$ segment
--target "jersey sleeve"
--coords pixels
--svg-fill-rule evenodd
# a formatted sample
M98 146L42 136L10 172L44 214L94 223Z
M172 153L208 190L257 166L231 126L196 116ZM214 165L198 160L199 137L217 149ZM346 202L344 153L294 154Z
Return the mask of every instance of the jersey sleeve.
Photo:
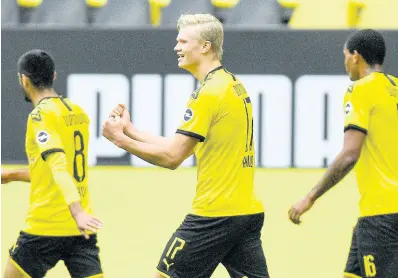
M199 139L200 142L204 142L210 128L213 119L217 112L218 102L218 97L215 95L205 91L198 92L197 98L191 98L185 111L182 122L180 126L176 132L182 134L193 137Z
M57 130L57 118L53 113L45 111L38 106L30 115L29 122L30 120L32 135L35 139L37 146L41 153L41 157L45 160L47 155L56 152L63 152L65 153L60 136Z
M364 132L366 135L368 130L369 124L369 119L372 107L367 90L366 92L364 88L358 88L347 91L344 100L344 131L351 129L355 129Z

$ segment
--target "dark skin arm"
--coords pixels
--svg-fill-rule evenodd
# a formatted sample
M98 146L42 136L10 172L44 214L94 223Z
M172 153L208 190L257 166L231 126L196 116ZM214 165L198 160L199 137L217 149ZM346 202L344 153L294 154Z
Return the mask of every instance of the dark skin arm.
M333 162L328 168L323 176L314 188L301 200L292 206L289 210L289 219L295 224L300 224L301 222L300 217L312 207L316 200L317 200L342 180L354 167L360 156L361 150L365 140L366 136L364 132L353 129L348 129L344 135L344 143L343 148Z

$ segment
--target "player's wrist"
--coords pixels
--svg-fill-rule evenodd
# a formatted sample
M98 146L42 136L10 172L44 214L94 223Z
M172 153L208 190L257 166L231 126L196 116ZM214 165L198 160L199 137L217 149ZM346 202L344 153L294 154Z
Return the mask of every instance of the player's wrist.
M317 199L318 198L316 192L312 191L306 196L306 198L307 200L312 203L316 203L315 202Z
M75 201L71 203L70 202L69 206L68 206L71 213L72 217L76 219L77 217L83 213L84 213L83 209L82 209L80 201Z
M113 142L118 148L125 149L127 144L127 140L130 139L124 134L119 135L121 136L116 136L114 140L113 141Z
M132 137L136 136L137 130L131 122L128 122L126 126L125 125L123 130L125 135L130 136L128 137Z

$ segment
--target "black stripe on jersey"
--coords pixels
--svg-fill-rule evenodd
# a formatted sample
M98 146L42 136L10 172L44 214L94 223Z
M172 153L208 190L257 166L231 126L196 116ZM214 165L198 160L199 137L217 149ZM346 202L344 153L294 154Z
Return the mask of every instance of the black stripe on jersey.
M251 150L253 146L253 136L254 122L252 117L252 122L251 137L249 149Z
M251 103L250 97L246 97L245 99L246 103Z
M45 97L43 98L38 102L36 106L37 106L44 100L50 99L53 98L61 98L58 96L53 96L51 97Z
M41 155L41 156L44 161L46 160L46 156L53 153L60 152L65 153L65 151L63 149L59 148L53 148L55 149L51 149L44 151Z
M352 129L360 131L366 134L369 132L365 129L356 125L350 124L344 127L344 132L350 129Z
M72 111L72 109L63 98L64 97L60 96L60 99L65 106L66 106L69 111Z
M390 78L387 74L383 72L383 73L386 77L392 84L393 86L397 86L397 85L394 80Z
M231 75L234 81L236 81L236 76L235 78L234 74L231 73L224 68L224 70L227 74Z
M204 81L208 81L207 80L210 75L211 74L221 69L223 69L223 66L218 66L220 67L217 67L212 70L208 73L204 79Z
M183 130L179 129L177 129L176 133L182 134L188 136L199 139L199 142L204 142L205 139L206 138L196 133Z

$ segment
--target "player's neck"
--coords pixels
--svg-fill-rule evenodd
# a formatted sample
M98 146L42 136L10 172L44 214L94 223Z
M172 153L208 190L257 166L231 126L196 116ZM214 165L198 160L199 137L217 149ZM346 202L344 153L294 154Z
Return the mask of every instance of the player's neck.
M36 107L37 105L42 99L50 97L56 97L59 95L53 90L55 89L50 88L49 89L45 89L40 91L35 91L31 96L31 100L34 106Z
M199 81L202 82L205 78L209 72L216 68L221 66L222 65L220 61L218 60L212 60L212 61L205 63L203 63L199 64L195 71L192 72L193 76Z
M382 72L383 70L381 65L374 65L372 66L364 67L362 71L360 73L360 77L361 79L366 76L374 72Z

